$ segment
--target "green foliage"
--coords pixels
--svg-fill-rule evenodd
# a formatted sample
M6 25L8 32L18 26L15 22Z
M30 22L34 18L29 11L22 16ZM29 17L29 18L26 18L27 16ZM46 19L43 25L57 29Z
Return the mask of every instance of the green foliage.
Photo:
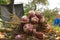
M27 5L23 8L25 8L24 12L25 10L25 15L28 15L28 11L33 10L35 9L33 8L35 8L33 4L29 3L30 4L25 4Z
M5 0L0 0L0 4L7 4L7 1Z
M37 5L35 4L42 4L46 5L47 4L47 0L34 0L30 3L26 4L26 6L24 8L26 9L24 10L27 15L27 12L31 10L36 10L37 9Z
M45 5L47 4L47 0L33 0L32 3L35 4L40 4L41 3Z
M56 9L51 10L49 9L44 9L44 13L43 13L46 18L48 18L48 22L50 20L53 20L58 12L58 10Z

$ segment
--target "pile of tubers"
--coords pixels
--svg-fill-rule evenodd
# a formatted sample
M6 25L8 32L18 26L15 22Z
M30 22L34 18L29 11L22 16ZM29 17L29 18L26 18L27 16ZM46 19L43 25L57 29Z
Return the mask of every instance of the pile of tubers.
M38 11L34 11L32 10L30 11L29 11L27 16L25 15L21 17L21 24L19 28L18 29L19 34L16 35L15 39L18 40L22 40L28 36L29 34L29 36L33 36L40 40L43 40L43 38L45 35L45 33L49 32L50 28L50 25L46 22L46 18L44 17L42 12Z

